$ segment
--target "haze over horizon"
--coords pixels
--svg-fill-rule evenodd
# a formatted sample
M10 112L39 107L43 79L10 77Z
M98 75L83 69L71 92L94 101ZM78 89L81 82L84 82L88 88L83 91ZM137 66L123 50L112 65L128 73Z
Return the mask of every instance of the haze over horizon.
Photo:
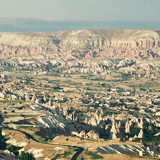
M48 32L62 30L92 29L159 29L160 23L159 17L160 13L159 7L160 5L160 0L149 1L151 0L140 0L142 1L134 0L116 0L112 1L108 0L71 0L46 0L48 1L40 0L33 0L35 1L27 0L4 0L6 1L0 0L1 3L0 8L0 32Z
M80 0L46 0L48 1L40 0L33 0L35 1L30 0L26 1L27 0L4 0L6 1L0 0L1 3L0 8L0 16L12 17L23 18L49 19L59 21L63 20L67 21L80 20L105 21L125 20L142 21L159 21L160 9L159 11L160 1L158 0L151 1L149 0L140 0L142 1L137 0L131 1L133 0L116 0L112 1L108 0Z

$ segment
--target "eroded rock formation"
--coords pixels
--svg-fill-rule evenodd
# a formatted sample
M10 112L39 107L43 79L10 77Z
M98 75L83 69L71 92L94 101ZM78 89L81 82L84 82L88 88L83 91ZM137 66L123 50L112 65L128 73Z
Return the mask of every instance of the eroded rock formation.
M117 58L123 58L127 57L131 59L132 58L152 58L160 56L160 42L159 31L151 30L78 30L76 31L62 31L50 33L34 33L30 34L18 33L4 33L0 39L0 54L2 58L10 57L14 58L17 57L21 57L29 59L33 58L36 59L53 59L57 58L70 60L78 58L79 59L86 58L88 59L96 57Z

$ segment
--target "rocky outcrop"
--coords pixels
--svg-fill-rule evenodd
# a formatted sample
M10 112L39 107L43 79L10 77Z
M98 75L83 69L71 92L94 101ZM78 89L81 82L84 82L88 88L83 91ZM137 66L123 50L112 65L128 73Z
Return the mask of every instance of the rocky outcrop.
M84 138L86 138L86 132L84 130L79 133L79 137Z
M28 94L26 94L25 97L25 101L30 101L30 98Z
M91 120L86 119L85 122L86 123L87 121L87 124L91 124L93 126L97 126L103 119L103 110L101 109L97 109L94 115L95 116L90 119ZM88 114L89 115L91 115L90 111Z
M129 120L127 119L125 127L125 133L130 133L130 127Z
M139 123L139 120L138 123L138 127L142 129L143 129L143 118L141 118Z
M52 115L51 117L51 115L48 117L40 117L37 122L37 124L38 124L43 127L48 128L59 128L63 130L64 130L65 126L64 122L62 121L60 117Z
M31 101L34 103L35 102L37 98L36 94L35 93L32 97Z
M112 126L110 131L110 135L109 139L116 139L117 137L117 135L118 131L117 131L115 119L115 115L113 113L112 118Z
M71 132L73 133L71 134L85 139L98 140L99 140L99 134L97 133L93 130L91 130L87 133L83 130L79 133L75 132Z
M63 114L67 120L68 119L69 119L73 121L77 121L78 119L76 112L77 111L74 111L71 113L69 115L67 109L65 109L63 110Z
M138 138L143 138L143 129L141 129L138 135Z
M99 134L97 132L96 134L94 130L90 130L86 135L86 138L95 140L99 140Z

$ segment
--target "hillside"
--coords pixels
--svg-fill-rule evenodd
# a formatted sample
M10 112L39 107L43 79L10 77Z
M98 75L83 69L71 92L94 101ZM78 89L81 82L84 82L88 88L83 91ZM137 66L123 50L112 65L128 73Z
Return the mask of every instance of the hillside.
M159 31L153 30L76 30L74 31L62 31L46 33L2 33L0 40L0 53L1 57L6 58L10 57L12 58L19 57L23 57L35 59L55 59L55 58L67 60L79 59L88 58L99 57L116 59L118 58L141 59L152 58L160 56L159 46L160 48L160 38Z

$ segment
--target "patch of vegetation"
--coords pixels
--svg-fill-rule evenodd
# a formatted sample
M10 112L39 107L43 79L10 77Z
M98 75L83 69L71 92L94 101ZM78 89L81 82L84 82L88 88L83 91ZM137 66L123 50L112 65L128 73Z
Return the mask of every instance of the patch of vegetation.
M159 144L160 142L160 135L158 136L154 136L155 134L160 132L160 128L159 127L155 127L155 125L153 124L146 123L145 122L143 131L144 135L143 133L144 140L146 143Z
M112 86L106 83L102 83L101 86L103 87L110 88Z
M65 159L69 157L72 153L67 151L66 151L62 154L56 154L56 156L51 160L56 160L60 158L65 158Z
M118 102L120 103L116 102L110 102L110 106L113 107L124 105L126 104L123 102Z
M90 106L96 108L94 109L99 108L99 104L97 103L95 104L93 104Z
M22 66L21 71L31 71L31 69L29 67L23 68ZM32 71L33 71L34 70L32 70Z
M2 127L4 128L2 129L13 130L13 128L12 128L7 125L6 125Z
M25 107L23 106L19 107L18 106L18 110L21 110Z
M32 153L30 153L22 151L18 159L19 160L35 160L35 159Z
M144 88L140 88L141 91L146 91L146 89Z
M104 157L96 153L94 153L90 151L87 153L86 154L90 156L91 156L92 159L104 159Z
M48 70L53 69L51 68L56 68L57 66L58 65L47 64L46 67Z
M39 141L42 142L46 143L46 142L45 138L42 137L35 134L32 134L33 137Z
M133 76L129 75L131 74L121 73L121 78L124 78L122 79L127 80Z
M129 135L129 137L134 137L136 134L137 136L140 131L140 128L136 128L134 127L131 131L131 133L127 135Z
M14 66L5 66L4 69L4 71L8 71L13 72L14 68Z
M15 110L12 110L11 113L15 113Z
M52 160L56 160L60 158L61 158L61 154L55 154L57 155L53 158L52 159Z
M87 99L82 99L82 102L85 104L89 104L90 101Z
M96 81L100 82L98 81L104 81L104 79L102 78L96 78L91 80Z
M62 89L64 88L62 88L58 85L52 88L54 89L52 90L57 91Z
M64 103L68 101L69 100L65 97L64 96L63 100L58 100L59 103Z
M60 77L60 74L54 73L56 74L51 74L48 76L59 77Z
M69 149L74 152L75 151L77 151L79 149L75 146L68 146Z
M21 125L17 126L17 129L25 129L31 131L36 131L40 128L39 127L29 126L22 126L24 125L20 126Z
M10 144L8 145L7 145L6 149L13 153L14 153L15 156L18 156L19 154L19 150L23 147L20 147L14 146Z
M23 103L25 101L19 100L0 100L0 103L13 103L11 104L16 103Z
M62 157L65 158L66 158L72 154L71 152L65 151Z
M102 111L105 113L103 114L107 116L108 115L116 114L116 115L120 113L116 110L108 109L108 108Z

